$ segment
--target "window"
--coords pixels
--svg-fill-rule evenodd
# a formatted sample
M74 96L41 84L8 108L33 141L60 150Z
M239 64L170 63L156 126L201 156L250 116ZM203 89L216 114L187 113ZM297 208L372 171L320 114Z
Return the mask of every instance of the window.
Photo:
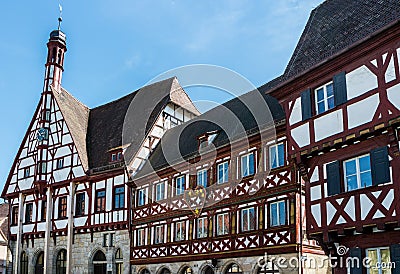
M64 166L64 158L59 158L58 160L57 158L56 167L58 169L62 169Z
M366 249L366 255L370 260L370 264L369 264L371 267L367 269L367 273L370 274L381 274L392 273L390 267L391 266L390 261L390 252L389 247L380 247L376 248L372 248Z
M348 160L344 162L345 186L346 191L350 191L356 189L367 187L372 185L370 154L358 157Z
M67 216L67 197L61 197L59 198L58 209L58 218L66 218Z
M20 273L23 274L28 274L28 257L26 253L27 252L23 252L21 253L20 268Z
M250 153L241 157L241 173L242 177L244 177L252 175L255 173L255 166L254 157L254 153Z
M116 273L117 274L123 274L123 255L121 249L117 249L116 253L115 254Z
M228 269L227 269L225 273L227 274L231 274L233 273L238 274L242 274L243 272L241 268L236 264L234 263L230 265Z
M47 166L46 162L39 162L38 165L38 170L39 174L45 174L47 171Z
M18 223L18 214L19 208L18 206L14 206L13 205L12 210L11 225L17 225Z
M229 178L229 162L227 161L219 164L218 163L217 170L217 183L220 184L227 182L228 182Z
M47 211L47 202L46 200L42 200L41 207L41 221L46 221Z
M270 168L272 169L284 166L285 158L285 152L284 145L285 144L281 143L269 147L269 158Z
M114 162L122 160L122 151L118 151L120 152L115 152L111 153L111 162Z
M137 192L137 204L138 206L142 206L146 204L147 188L142 188L144 189L139 189Z
M50 121L50 114L51 114L50 110L45 110L45 121Z
M186 239L186 222L184 221L180 221L182 222L177 222L175 225L175 241L182 241Z
M67 258L67 252L65 249L61 249L63 250L60 250L57 256L56 263L56 274L66 274Z
M164 225L161 225L154 227L154 244L159 244L164 243Z
M208 219L207 217L197 218L197 238L203 238L207 237L208 233Z
M177 178L176 179L176 195L179 195L184 193L185 187L185 176L181 176Z
M137 230L137 246L142 246L146 245L146 233L145 228L142 228Z
M206 169L202 170L201 170L197 172L197 186L200 186L207 187L207 177L208 173Z
M225 235L229 233L229 228L230 224L229 213L223 213L217 215L217 236Z
M111 156L111 162L115 162L117 159L117 154L116 153L112 153Z
M107 247L108 243L108 235L110 235L106 233L104 234L103 235L103 247Z
M97 190L96 193L96 202L95 211L97 212L101 212L105 211L106 195L106 191L104 190Z
M270 225L273 226L278 226L285 225L286 223L286 205L285 201L278 201L280 202L275 202L270 204Z
M315 90L315 98L317 114L319 114L324 112L335 107L334 93L333 82L330 82L320 87Z
M122 160L122 152L118 152L117 155L117 159L118 161Z
M25 216L25 223L32 223L33 206L33 203L28 203L27 205L26 203Z
M124 196L125 190L124 186L118 186L120 187L116 187L114 191L114 209L122 209L124 208L125 200Z
M109 242L108 247L114 247L114 233L110 233L109 236Z
M76 202L75 215L78 216L83 216L85 213L85 193L77 193L76 196Z
M155 196L156 194L155 200L158 201L165 199L165 182L159 182L161 183L157 183L155 187L156 191L154 192L156 192Z
M24 167L24 178L26 178L30 176L30 167L26 167L25 169Z
M256 225L256 220L255 211L254 207L252 208L241 209L241 228L243 232L248 231L254 230Z

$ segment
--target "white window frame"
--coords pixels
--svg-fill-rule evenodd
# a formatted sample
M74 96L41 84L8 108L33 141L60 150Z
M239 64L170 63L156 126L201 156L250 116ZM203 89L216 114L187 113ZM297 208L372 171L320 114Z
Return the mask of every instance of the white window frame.
M242 178L253 175L256 173L256 160L255 153L253 152L251 152L241 156L240 160L241 168L241 176ZM250 174L250 155L253 155L254 165L254 173ZM244 168L243 161L244 158L246 158L246 168ZM246 175L245 173L246 169L248 173Z
M208 218L206 217L202 217L197 219L197 231L196 236L198 239L202 238L206 238L208 235ZM205 223L207 220L207 225L205 225Z
M164 200L166 195L165 194L165 182L160 182L155 185L155 201L157 201ZM162 189L159 189L160 188Z
M174 233L175 235L174 240L177 241L182 241L186 240L186 221L179 221L175 223L175 229ZM179 230L178 231L178 226L181 229Z
M286 159L285 160L286 151L284 142L282 142L269 146L269 165L271 169L273 169L281 167L285 165ZM279 154L279 147L282 146L283 146L283 154L281 157ZM273 166L273 161L272 163L273 158L273 154L275 154L276 164L277 162L276 166ZM283 158L283 163L284 164L280 165L280 159Z
M208 173L207 169L202 169L197 172L197 178L196 176L197 182L197 186L203 186L205 188L207 187L208 179Z
M179 176L175 178L175 190L176 188L175 193L176 195L180 195L184 193L186 186L186 176L184 175L180 176ZM183 188L178 188L178 181L181 179L183 179Z
M147 236L146 233L146 228L139 228L137 231L137 244L135 245L139 246L143 246L146 245Z
M389 260L390 266L388 266L389 268L392 264L390 263L392 263L390 259L390 248L388 247L376 247L372 248L368 248L365 250L365 254L366 258L368 255L368 251L371 251L376 250L377 252L377 263L382 264L382 261L381 250L388 250L389 252ZM377 268L378 272L378 274L383 274L382 267L379 268ZM369 267L368 269L367 267L367 274L368 274L371 272ZM377 267L372 265L370 267L372 268Z
M240 214L241 214L240 218L241 222L241 231L244 232L252 231L256 229L257 223L257 215L255 207L251 207L247 208L241 209ZM250 222L251 224L250 211L253 210L254 214L254 228L251 228ZM244 227L244 217L243 219L244 214L247 210L247 228Z
M137 206L143 206L147 204L147 188L142 188L137 190ZM143 202L141 202L141 197L143 197ZM144 196L139 196L142 195Z
M217 184L221 184L225 183L229 181L229 161L225 161L223 162L218 164L217 167ZM220 173L219 172L221 166L223 171L222 177L222 181L220 175ZM227 170L225 174L225 165L227 166Z
M270 219L269 226L271 227L275 227L287 225L287 204L286 200L282 200L274 202L273 202L269 204ZM283 219L283 224L281 224L281 221L282 217L280 214L280 204L284 204L284 209L285 215ZM277 223L275 226L273 223L273 215L276 214L277 218ZM272 210L272 205L275 204L277 205L276 208L277 209L274 213Z
M64 158L58 158L56 161L56 167L57 169L61 169L64 168Z
M155 241L152 243L157 244L163 244L165 241L164 229L164 225L158 225L154 227L154 237L153 241ZM157 236L158 235L162 236L158 238L160 238L160 242L156 242Z
M327 86L332 85L332 89L334 88L333 85L333 81L331 81L319 87L314 90L315 102L316 111L317 115L325 112L335 107L329 108L328 99L333 97L334 99L334 93L333 95L328 97L327 92ZM323 89L324 96L322 100L318 101L318 91L320 90ZM324 102L324 111L320 112L319 113L318 104L319 102Z
M220 233L219 230L220 232L219 226L219 222L218 220L221 216L222 220L222 228L226 228L225 227L225 215L227 215L229 220L229 213L227 212L223 213L220 213L216 215L216 232L217 236L229 235L229 226L228 224L228 229L226 232L225 229Z
M361 189L366 187L370 187L368 186L361 186L361 176L362 172L360 170L360 159L368 156L369 157L369 161L371 161L371 157L369 153L360 156L354 157L343 162L343 172L345 188L345 191L349 191L348 188L347 180L347 176L346 163L353 161L355 161L356 165L356 170L357 184L357 188L352 190ZM370 168L368 171L363 171L363 173L367 172L369 171L371 174L371 184L372 182L372 167L370 163Z

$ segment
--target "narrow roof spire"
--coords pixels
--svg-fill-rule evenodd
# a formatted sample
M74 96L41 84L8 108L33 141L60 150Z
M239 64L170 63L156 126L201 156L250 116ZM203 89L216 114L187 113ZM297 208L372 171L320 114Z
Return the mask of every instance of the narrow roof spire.
M60 31L61 24L62 20L62 7L60 3L59 5L59 9L60 15L58 19L58 30Z

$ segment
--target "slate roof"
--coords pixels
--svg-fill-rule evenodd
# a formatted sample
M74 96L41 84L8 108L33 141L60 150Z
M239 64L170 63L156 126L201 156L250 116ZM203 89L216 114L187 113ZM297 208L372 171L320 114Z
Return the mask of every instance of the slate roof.
M119 99L101 106L91 109L89 113L89 120L87 129L86 142L90 169L109 165L109 150L129 143L129 147L124 156L126 160L133 157L137 152L145 137L155 122L160 112L166 105L169 101L179 104L190 111L195 114L199 114L198 110L194 107L188 96L180 86L176 77L173 77L144 87ZM129 127L124 128L124 123L125 117L129 117L132 121ZM124 134L125 138L129 135L129 139L122 140Z
M272 126L285 119L284 110L276 99L271 96L257 90L254 90L220 105L189 121L166 132L143 167L134 177L134 179L139 179L165 167L182 161L181 155L185 161L198 155L198 137L206 133L213 132L218 132L215 138L212 142L217 148L228 144L233 141L258 132L262 129Z

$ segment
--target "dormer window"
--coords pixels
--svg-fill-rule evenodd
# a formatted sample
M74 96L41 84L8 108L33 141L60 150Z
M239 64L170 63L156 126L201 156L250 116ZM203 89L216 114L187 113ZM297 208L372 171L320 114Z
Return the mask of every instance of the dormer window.
M123 157L122 152L123 151L113 151L115 152L111 152L110 157L110 162L114 162L121 161Z
M199 145L199 149L205 148L206 147L212 143L217 135L217 132L215 131L211 131L213 132L208 132L203 135L202 135L198 137Z

